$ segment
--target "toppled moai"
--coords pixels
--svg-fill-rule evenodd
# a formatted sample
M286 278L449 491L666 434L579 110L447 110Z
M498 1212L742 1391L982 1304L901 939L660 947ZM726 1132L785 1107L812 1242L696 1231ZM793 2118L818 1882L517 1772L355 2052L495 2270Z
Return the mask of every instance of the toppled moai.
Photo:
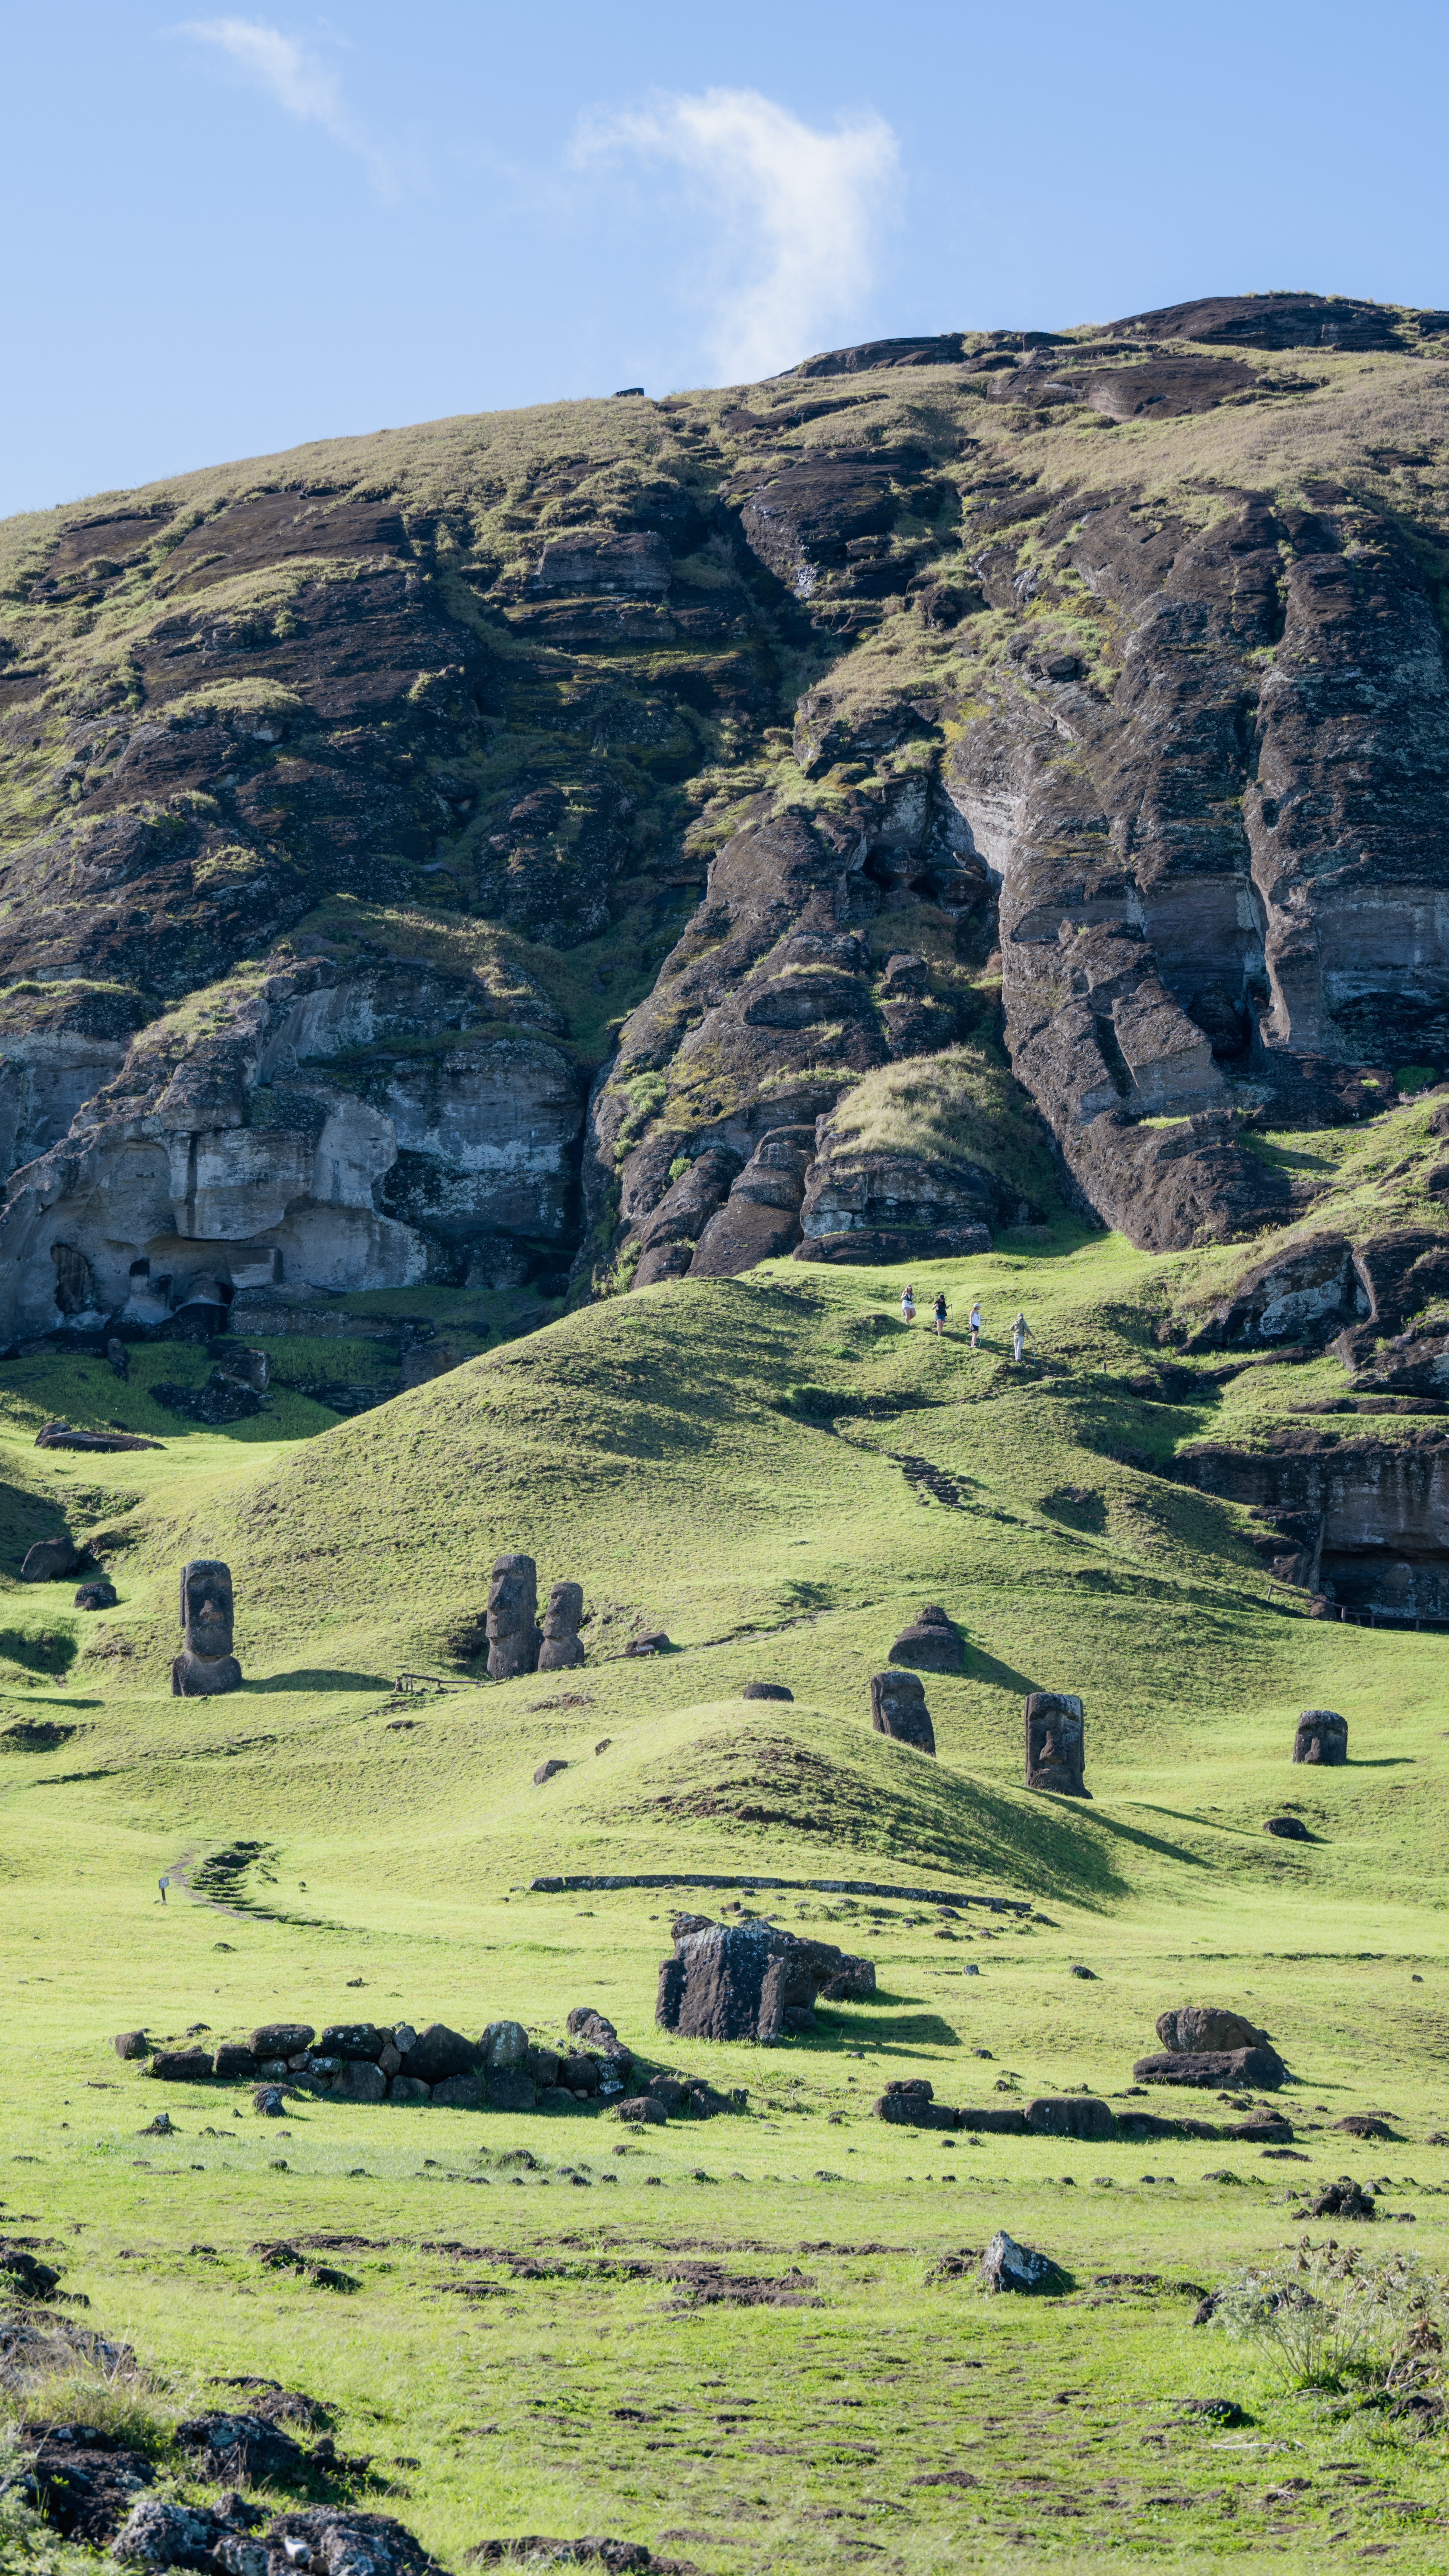
M171 1671L173 1696L216 1696L238 1689L242 1683L241 1668L233 1652L234 1600L230 1568L218 1560L191 1560L181 1571L180 1614L185 1643L182 1653L173 1660Z
M531 1673L537 1669L541 1639L537 1621L537 1571L535 1561L527 1555L512 1553L501 1555L494 1563L487 1610L488 1668L490 1679L501 1680Z
M1346 1718L1331 1710L1306 1710L1300 1713L1296 1728L1292 1756L1293 1762L1331 1766L1347 1764L1348 1731Z
M583 1590L578 1582L564 1581L552 1586L542 1624L542 1643L538 1655L537 1670L544 1671L573 1668L585 1664L585 1649L578 1633L583 1613Z
M1031 1693L1025 1701L1025 1784L1028 1789L1084 1798L1091 1796L1084 1783L1084 1710L1081 1698L1069 1694Z
M1230 2008L1186 2005L1162 2013L1155 2026L1164 2053L1140 2059L1133 2067L1134 2082L1170 2083L1204 2090L1250 2086L1274 2090L1285 2080L1288 2070L1266 2032Z
M690 1928L677 1930L673 1957L661 1964L656 2011L658 2026L685 2037L773 2042L784 2035L813 2029L815 1999L862 1998L874 1992L875 1974L872 1962L845 1954L833 1945L800 1939L762 1920L727 1925L690 1918Z
M965 1642L942 1606L924 1605L888 1651L889 1664L944 1674L959 1675L964 1671Z
M872 1676L870 1687L873 1730L934 1756L936 1751L935 1736L922 1684L914 1673L896 1668Z

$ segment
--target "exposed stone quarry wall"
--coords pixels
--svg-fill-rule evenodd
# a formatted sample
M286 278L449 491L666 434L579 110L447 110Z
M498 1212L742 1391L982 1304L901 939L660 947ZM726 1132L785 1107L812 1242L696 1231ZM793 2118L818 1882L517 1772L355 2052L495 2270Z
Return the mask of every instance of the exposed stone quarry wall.
M878 1151L841 1131L841 1100L863 1078L1003 1041L1077 1202L1151 1247L1248 1232L1295 1214L1311 1187L1246 1152L1241 1129L1372 1115L1405 1058L1449 1069L1449 670L1431 573L1449 504L1413 439L1444 374L1437 317L1310 296L1212 299L1080 334L958 333L824 354L750 393L571 407L566 447L550 412L281 461L268 482L240 467L64 513L22 544L0 631L0 816L8 902L0 928L0 1335L165 1315L192 1268L243 1292L499 1280L575 1265L577 1290L713 1276L853 1234L943 1246L954 1228L1032 1222L1031 1188L978 1144L970 1112ZM1104 425L1150 419L1158 444L1182 422L1173 509ZM1254 424L1293 416L1306 466ZM1340 353L1377 350L1371 385ZM1192 439L1215 413L1211 470Z

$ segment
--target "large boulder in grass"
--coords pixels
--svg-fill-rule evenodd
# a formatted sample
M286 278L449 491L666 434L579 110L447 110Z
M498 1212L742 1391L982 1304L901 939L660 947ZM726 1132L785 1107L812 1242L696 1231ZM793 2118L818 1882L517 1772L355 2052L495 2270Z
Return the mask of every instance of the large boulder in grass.
M257 2027L250 2034L250 2045L259 2061L286 2060L310 2048L316 2036L314 2026L292 2022L278 2022Z
M405 2068L409 2077L432 2086L473 2073L480 2065L481 2047L447 2025L431 2024L420 2030L405 2056Z
M992 2294L1010 2292L1040 2295L1061 2295L1072 2287L1071 2277L1050 2258L1013 2240L1005 2231L998 2231L991 2239L982 2256L978 2272L982 2288Z
M1178 2055L1211 2051L1222 2052L1271 2045L1268 2033L1231 2009L1191 2005L1164 2012L1156 2022L1157 2034L1165 2050Z
M892 2081L871 2108L872 2116L893 2125L906 2125L917 2129L956 2130L959 2116L955 2108L934 2102L932 2085L925 2078Z
M318 2046L320 2053L349 2060L379 2061L390 2037L389 2033L368 2022L334 2025L324 2028Z
M214 2060L211 2054L199 2047L173 2050L157 2050L153 2056L147 2071L154 2079L190 2082L207 2080L214 2074Z
M1135 2082L1187 2086L1203 2089L1261 2088L1274 2090L1285 2081L1288 2070L1272 2046L1254 2046L1223 2052L1206 2050L1148 2056L1134 2063L1133 2078Z
M932 1604L923 1606L889 1649L888 1662L893 1665L949 1675L960 1675L965 1669L965 1642L944 1608Z
M1029 2133L1090 2141L1109 2139L1116 2133L1113 2115L1105 2101L1091 2096L1037 2097L1026 2105L1025 2124Z

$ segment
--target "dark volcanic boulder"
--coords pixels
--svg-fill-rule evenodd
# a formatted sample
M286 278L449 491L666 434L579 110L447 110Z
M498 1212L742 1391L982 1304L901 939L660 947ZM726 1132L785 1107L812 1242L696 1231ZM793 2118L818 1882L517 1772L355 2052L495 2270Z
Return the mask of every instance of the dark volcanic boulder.
M534 2082L521 2068L489 2069L486 2079L486 2098L489 2106L496 2110L511 2112L527 2112L535 2109L537 2096ZM434 2089L433 2100L438 2100L438 2088Z
M1300 1817L1289 1814L1278 1814L1264 1820L1263 1831L1271 1837L1305 1842L1311 1839L1308 1829Z
M215 2072L218 2077L245 2080L253 2080L258 2070L258 2062L254 2053L249 2047L235 2043L222 2043L217 2049L215 2057Z
M152 2044L143 2030L138 2029L117 2034L113 2043L117 2057L126 2061L144 2059L150 2055Z
M871 2115L889 2124L936 2130L955 2130L960 2116L953 2108L934 2102L932 2085L926 2079L904 2079L888 2083L884 2093L871 2105Z
M1221 2007L1189 2006L1163 2012L1155 2027L1164 2048L1173 2053L1196 2053L1204 2050L1221 2052L1272 2045L1268 2034L1237 2013Z
M1091 2141L1109 2139L1116 2133L1113 2116L1106 2102L1091 2096L1068 2096L1064 2097L1038 2097L1028 2103L1025 2112L1026 2129L1031 2133Z
M1061 2295L1072 2287L1070 2276L1050 2258L1017 2242L1004 2231L998 2231L991 2239L981 2258L978 2275L983 2289L990 2294L1010 2292L1041 2295Z
M203 2081L214 2074L214 2060L211 2054L199 2048L184 2048L173 2050L157 2050L151 2059L148 2071L153 2078L174 2081Z
M1345 2176L1320 2188L1305 2205L1293 2213L1297 2217L1329 2217L1373 2221L1377 2216L1375 2196L1350 2177Z
M1019 2108L990 2106L986 2108L968 2108L960 2110L957 2115L958 2124L963 2130L1015 2135L1026 2134L1026 2115Z
M1210 2088L1255 2087L1275 2090L1286 2079L1287 2068L1272 2046L1252 2046L1226 2052L1204 2050L1144 2057L1133 2065L1133 2081Z
M318 2046L318 2054L378 2062L390 2037L389 2033L368 2022L324 2027Z
M11 2486L63 2539L97 2550L105 2548L129 2516L140 2495L154 2482L155 2471L145 2456L114 2443L100 2429L78 2425L48 2426L28 2465Z
M65 1579L85 1570L89 1563L87 1556L67 1534L35 1542L26 1553L19 1578L24 1582L46 1582Z
M298 2023L278 2022L257 2027L250 2033L250 2044L259 2061L290 2058L310 2048L316 2036L314 2026Z
M411 2078L432 2085L473 2072L480 2062L480 2051L477 2045L446 2025L432 2024L420 2030L405 2058L406 2073Z
M793 1693L786 1685L756 1680L745 1684L740 1694L743 1699L758 1701L767 1700L783 1702L793 1702Z
M107 1578L79 1586L74 1596L73 1607L90 1612L98 1611L116 1606L119 1597L113 1584Z
M312 2571L312 2576L445 2576L441 2566L426 2553L414 2535L392 2517L348 2509L314 2508L281 2513L262 2535L267 2551L267 2576L293 2576L293 2571Z
M872 1676L870 1687L873 1729L934 1757L936 1751L935 1738L923 1686L912 1672L895 1669Z
M190 2456L191 2473L209 2482L243 2486L261 2483L289 2486L306 2476L306 2456L292 2436L253 2414L215 2411L183 2421L177 2428L177 2441Z

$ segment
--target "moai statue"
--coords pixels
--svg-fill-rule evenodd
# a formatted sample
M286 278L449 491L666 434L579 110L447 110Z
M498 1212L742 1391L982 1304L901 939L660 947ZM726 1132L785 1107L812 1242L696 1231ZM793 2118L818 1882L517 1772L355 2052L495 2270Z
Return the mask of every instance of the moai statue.
M1347 1720L1337 1713L1326 1710L1305 1710L1300 1714L1296 1728L1292 1756L1292 1762L1338 1766L1347 1764Z
M911 1672L895 1668L873 1676L870 1683L873 1729L933 1756L936 1752L934 1732L921 1681Z
M582 1666L586 1661L584 1645L578 1633L583 1611L583 1593L581 1585L570 1580L554 1584L550 1593L542 1624L543 1641L538 1656L537 1670L544 1671Z
M1032 1693L1025 1701L1026 1762L1025 1779L1026 1788L1085 1798L1091 1796L1084 1783L1084 1712L1081 1698L1068 1694Z
M180 1615L186 1645L172 1663L172 1692L174 1696L207 1696L231 1692L242 1686L242 1672L233 1652L234 1599L230 1569L218 1560L192 1560L185 1565L181 1574Z
M491 1679L499 1680L531 1673L537 1668L540 1638L537 1622L537 1573L535 1560L523 1554L502 1554L494 1563L487 1610L488 1670Z

